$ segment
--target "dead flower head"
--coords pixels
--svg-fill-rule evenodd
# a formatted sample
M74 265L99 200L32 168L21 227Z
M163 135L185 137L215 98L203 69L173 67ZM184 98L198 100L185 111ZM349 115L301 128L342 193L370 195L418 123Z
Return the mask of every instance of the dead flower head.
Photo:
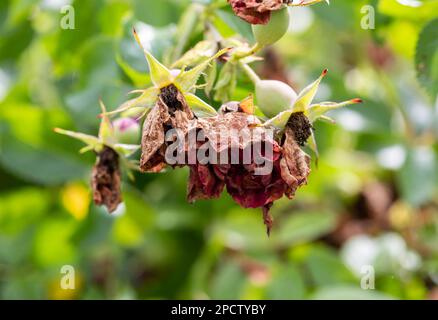
M93 198L96 205L102 205L106 206L109 212L113 212L122 201L121 192L121 176L119 164L119 155L112 149L105 146L101 152L97 156L97 160L92 172L91 184L93 192Z
M92 171L91 184L93 191L93 198L96 205L103 205L107 208L109 212L113 212L122 201L121 188L121 164L127 169L130 176L130 170L136 167L136 162L126 159L139 149L139 145L124 144L118 143L114 130L113 125L107 116L106 107L100 102L102 113L98 137L81 133L56 128L55 132L66 135L84 142L87 145L79 151L82 153L89 151L93 151L97 154L97 159Z
M155 106L148 115L145 120L143 128L142 141L142 153L140 163L140 167L143 172L159 172L166 166L165 157L166 146L165 137L166 131L170 129L177 129L184 133L187 132L189 121L194 118L194 114L188 106L184 97L173 84L162 88L157 102Z
M267 134L267 129L259 125L260 123L254 116L241 112L228 112L213 118L199 119L196 124L196 130L202 130L207 140L217 152L218 155L225 153L228 161L225 165L219 161L215 164L205 164L197 163L190 166L190 174L188 186L188 201L192 202L199 199L218 198L224 187L234 200L241 206L245 208L263 208L263 219L269 235L272 225L272 218L269 211L273 203L285 195L289 198L293 197L297 188L306 183L310 170L309 165L310 159L300 148L295 139L295 134L292 129L288 130L283 141L277 141ZM243 154L247 148L253 148L258 144L265 147L255 149L261 151L260 156L264 158L265 163L270 162L271 171L260 174L260 164L252 155L250 163L242 163ZM231 155L233 148L237 148L239 153L239 163L232 162ZM229 129L235 129L238 133L246 130L251 134L235 137ZM267 147L272 151L271 155L266 152Z

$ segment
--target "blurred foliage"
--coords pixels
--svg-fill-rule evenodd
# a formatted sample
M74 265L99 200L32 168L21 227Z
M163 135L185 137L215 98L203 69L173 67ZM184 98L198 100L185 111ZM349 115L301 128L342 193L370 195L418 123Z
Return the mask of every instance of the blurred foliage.
M305 8L293 8L290 32L265 54L266 60L256 64L257 71L265 77L286 77L293 87L302 88L326 68L330 70L317 99L340 101L355 96L365 99L364 105L337 111L331 115L339 124L318 123L315 130L320 150L319 166L313 166L308 186L301 189L293 201L281 200L273 209L275 224L271 239L266 238L259 211L239 209L225 193L220 200L187 204L185 198L187 171L181 170L154 175L137 175L135 182L124 181L124 204L111 216L91 203L88 182L93 155L78 156L79 143L53 133L52 127L61 127L96 134L98 128L99 98L111 109L117 107L131 90L148 86L150 81L143 55L130 34L134 25L154 55L169 64L203 38L203 25L187 10L192 0L60 0L2 0L0 4L0 297L36 299L146 298L349 299L422 299L438 297L438 25L438 0L333 0L330 6L323 4ZM234 16L229 8L223 6L212 12L211 19L222 37L240 35L242 40L253 41L249 26ZM76 290L62 290L59 285L61 266L74 265L76 272ZM376 290L361 290L362 265L374 265ZM75 29L60 29L61 8L69 3L74 7ZM253 89L245 75L238 74L233 100L244 98ZM375 30L361 29L364 4L375 7ZM208 5L209 0L202 0L198 5Z

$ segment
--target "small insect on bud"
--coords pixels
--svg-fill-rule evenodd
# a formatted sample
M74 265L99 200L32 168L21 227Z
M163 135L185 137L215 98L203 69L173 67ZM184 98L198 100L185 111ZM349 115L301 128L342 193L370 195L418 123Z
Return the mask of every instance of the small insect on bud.
M255 93L257 105L262 111L265 115L269 117L273 117L285 110L290 108L293 105L297 98L297 94L295 92L290 86L283 82L275 80L261 80L256 82L255 87Z
M138 122L134 119L130 118L121 118L113 121L114 132L117 142L124 144L136 144L139 142L140 132L140 126Z
M282 38L289 28L290 18L289 12L287 8L286 8L272 12L271 20L265 25L260 24L252 25L252 29L256 42L261 46L267 46L272 44L276 42Z

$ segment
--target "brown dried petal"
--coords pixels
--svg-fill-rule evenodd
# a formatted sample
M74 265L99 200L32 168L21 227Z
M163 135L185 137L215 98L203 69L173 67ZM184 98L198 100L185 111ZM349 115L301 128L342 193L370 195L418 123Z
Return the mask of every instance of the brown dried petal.
M93 198L96 205L102 205L106 206L109 212L113 212L122 201L121 192L121 178L119 164L119 156L114 150L106 146L103 151L98 156L95 166L93 167L91 183L93 192Z
M145 172L158 172L165 166L164 155L162 148L165 141L164 123L169 120L170 116L166 105L159 99L154 107L147 116L144 123L142 135L142 152L140 162L140 169Z
M146 118L144 123L142 137L142 153L140 161L140 169L144 172L159 172L166 166L165 159L165 152L166 148L165 139L165 134L167 130L173 128L182 130L183 135L188 129L190 120L194 118L193 113L187 104L183 95L177 89L173 84L162 89L156 104Z
M206 139L218 153L231 147L240 149L242 150L252 143L262 142L265 137L265 130L261 127L253 126L261 123L256 117L240 112L232 112L230 113L221 114L215 117L197 119L192 125L190 129L202 130ZM257 139L255 140L241 138L245 134L251 135Z
M273 223L273 219L270 213L270 208L272 207L273 203L270 203L262 207L263 215L263 220L266 227L268 238L270 235Z
M288 126L285 131L285 140L283 144L282 157L280 161L281 176L288 186L286 194L289 198L293 197L297 188L308 182L307 178L310 172L310 157L306 153L302 151L295 139L293 130Z
M201 165L199 164L190 166L190 173L187 194L187 198L190 203L192 203L197 200L204 199L218 198L222 192L224 187L225 183L216 176L213 167L210 165Z
M235 14L244 20L252 24L267 24L270 19L271 11L278 10L282 7L285 1L283 0L228 0L229 4L230 3Z

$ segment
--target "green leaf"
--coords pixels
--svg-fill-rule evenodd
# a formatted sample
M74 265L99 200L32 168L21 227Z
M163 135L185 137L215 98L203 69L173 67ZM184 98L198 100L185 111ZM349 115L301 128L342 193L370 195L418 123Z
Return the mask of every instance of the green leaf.
M304 280L301 274L296 266L292 264L282 265L275 266L273 272L272 276L272 280L268 284L266 290L266 299L274 300L297 299L304 299L305 297L306 288Z
M232 96L235 89L237 80L236 77L236 65L232 63L227 62L222 68L219 74L218 79L214 87L215 92L214 96L214 100L222 102L225 102L230 100Z
M329 212L300 212L292 214L279 225L279 230L274 231L272 237L272 241L281 246L288 246L292 244L309 242L326 234L335 228L336 224L336 214Z
M311 248L305 260L306 268L315 286L320 287L334 285L338 285L343 283L348 284L357 284L358 281L348 268L344 265L336 251L335 251L324 246L317 246Z
M324 77L327 73L327 70L324 70L318 79L301 91L296 100L292 108L294 112L305 112L310 104L311 104L317 92L320 83Z
M417 79L424 87L434 101L438 93L438 18L428 23L423 29L420 34L417 44L415 62L417 73Z
M6 170L26 180L46 185L54 185L82 177L89 169L86 165L70 157L44 149L37 149L23 143L10 137L3 141L0 150L0 162Z
M254 42L254 38L250 24L237 17L231 10L216 10L216 14L219 19L215 19L215 26L219 31L224 38L233 34L233 31L241 35L250 42Z
M419 146L408 151L407 157L405 162L398 174L399 187L401 188L402 197L414 206L419 206L433 199L436 192L436 181L438 180L437 165L437 158L435 152L431 148L424 146Z
M219 268L215 273L212 284L211 293L211 298L216 299L237 299L239 298L246 280L245 276L240 267L237 263L233 261L229 261L222 264Z
M204 89L204 91L207 97L210 97L210 94L214 86L217 74L217 63L215 59L211 64L211 65L207 70L205 75L205 79L206 85Z
M201 117L212 117L217 115L217 113L215 109L201 99L195 95L190 93L184 95L185 98L187 103L192 110L195 114L196 116Z
M185 66L193 66L212 56L215 52L217 48L217 44L213 41L209 40L204 40L199 42L191 49L185 53L182 57L172 64L172 68L181 68Z
M197 3L193 3L192 5L188 6L180 19L177 27L176 36L177 42L174 49L172 53L172 61L173 61L179 58L187 45L195 30L201 17L205 7Z

